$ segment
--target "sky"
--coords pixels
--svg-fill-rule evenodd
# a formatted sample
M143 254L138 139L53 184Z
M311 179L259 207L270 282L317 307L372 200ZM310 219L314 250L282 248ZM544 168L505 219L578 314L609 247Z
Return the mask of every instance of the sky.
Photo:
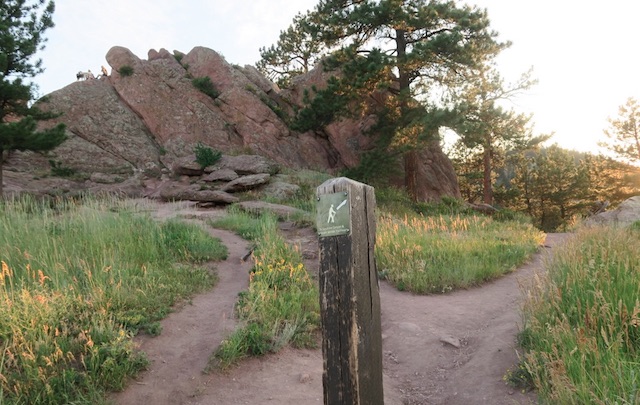
M498 57L498 68L507 82L514 81L531 67L539 83L507 105L516 111L533 115L534 134L554 134L550 142L569 149L596 153L600 151L596 143L605 139L603 132L609 125L607 119L617 117L619 107L630 97L640 98L637 19L640 14L640 0L611 0L604 2L577 0L469 0L465 2L487 9L492 28L499 33L499 39L514 43ZM195 46L208 47L223 55L229 63L242 65L253 64L259 60L259 48L276 43L280 31L287 28L296 14L313 8L319 0L109 0L57 0L54 18L55 27L45 32L48 39L45 50L38 54L46 70L34 79L42 96L76 81L76 72L90 69L97 74L103 64L111 71L104 57L112 46L125 46L141 59L147 59L149 49L188 52Z

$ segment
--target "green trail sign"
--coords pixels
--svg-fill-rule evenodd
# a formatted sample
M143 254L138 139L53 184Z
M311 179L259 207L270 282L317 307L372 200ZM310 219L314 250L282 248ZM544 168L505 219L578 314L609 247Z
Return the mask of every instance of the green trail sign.
M349 235L351 226L350 209L349 197L348 192L338 192L338 193L318 195L316 224L319 237L326 237L342 235Z

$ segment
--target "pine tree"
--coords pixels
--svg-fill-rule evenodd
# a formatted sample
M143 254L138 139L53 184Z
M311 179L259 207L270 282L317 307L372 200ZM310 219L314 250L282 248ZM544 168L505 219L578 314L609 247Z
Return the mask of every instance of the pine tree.
M50 129L38 130L36 121L51 118L52 114L44 113L34 106L30 105L35 93L35 85L27 80L43 71L41 59L34 59L35 54L44 48L46 39L43 35L46 30L54 26L52 18L55 7L53 0L45 4L45 0L3 0L0 4L0 196L2 196L2 179L3 163L11 151L18 150L44 151L52 149L65 140L65 127L62 123Z
M510 84L506 84L495 69L490 65L486 65L472 73L456 98L460 112L459 119L453 126L460 138L459 142L466 147L479 150L482 155L482 188L483 194L482 201L487 204L493 204L493 183L499 161L504 160L503 151L515 151L533 148L548 138L548 136L533 136L529 122L531 117L524 114L517 114L512 110L505 109L499 104L530 88L536 82L530 78L531 71L527 72L521 76L517 82Z
M451 118L447 112L435 107L434 99L439 91L460 83L466 71L480 65L486 59L494 56L508 45L496 42L497 33L490 30L486 11L452 1L430 0L322 0L315 9L304 16L304 24L300 27L311 38L323 45L322 51L330 55L323 60L324 70L335 72L335 80L325 89L316 92L316 97L334 101L331 109L325 109L317 124L323 125L327 120L344 113L353 114L362 113L367 106L361 101L371 94L385 92L391 96L369 101L377 103L378 113L382 110L387 117L395 117L394 139L388 144L403 155L406 189L416 199L419 149L438 137L438 128ZM314 114L303 114L304 118L315 118ZM312 129L314 123L307 122L307 128Z
M640 107L634 98L629 98L625 105L619 107L619 117L616 119L609 118L610 128L605 130L604 134L609 138L609 142L601 142L600 146L604 147L615 153L620 158L633 162L640 162Z
M539 228L548 232L565 227L572 218L584 214L591 202L589 198L589 179L588 167L581 162L579 157L555 145L536 151L529 152L516 162L515 176L512 180L512 186L519 190L521 207L532 217Z
M302 74L307 73L324 54L322 44L312 37L306 28L308 23L305 16L299 14L295 16L290 27L285 31L281 31L277 44L269 47L270 48L263 47L259 49L261 59L256 65L259 71L272 81L276 82L283 87L287 87L293 77Z

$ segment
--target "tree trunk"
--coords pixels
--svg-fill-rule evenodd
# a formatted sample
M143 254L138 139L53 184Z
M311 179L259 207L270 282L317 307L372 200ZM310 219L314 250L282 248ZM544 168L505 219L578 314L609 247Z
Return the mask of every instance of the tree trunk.
M3 168L4 156L4 152L1 148L0 150L0 199L2 199L3 195Z
M418 197L417 192L418 187L417 180L418 167L419 163L418 152L415 150L409 150L404 156L405 184L408 193L413 201L417 201Z
M634 119L633 126L633 127L636 150L636 160L637 158L639 162L640 160L640 135L638 132L638 125Z
M483 203L491 205L493 202L492 179L491 154L491 147L489 142L485 142L483 154Z
M402 123L407 111L408 103L408 99L410 96L410 80L407 72L403 65L405 61L407 44L405 35L407 31L400 29L396 29L397 69L398 67L399 96L401 116ZM405 186L408 193L415 202L418 197L417 185L418 160L417 143L416 139L416 145L404 155Z

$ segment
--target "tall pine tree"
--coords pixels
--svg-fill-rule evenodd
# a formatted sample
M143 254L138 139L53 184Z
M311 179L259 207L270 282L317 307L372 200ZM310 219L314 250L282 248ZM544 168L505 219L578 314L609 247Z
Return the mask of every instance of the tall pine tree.
M408 192L416 199L419 149L437 137L437 130L450 116L437 108L433 100L442 90L460 83L463 73L480 65L488 58L493 57L508 45L496 42L497 33L490 30L486 11L453 1L431 0L323 0L304 17L305 24L301 26L313 40L323 44L323 50L331 55L324 63L325 70L334 70L336 75L327 88L317 94L325 100L332 100L333 111L324 107L318 123L322 124L348 109L351 115L364 105L356 102L377 91L383 91L391 96L384 99L384 114L388 117L396 117L393 138L389 145L403 153L405 184ZM285 48L282 39L273 49ZM317 114L313 113L301 116L314 118Z
M531 71L524 74L514 83L506 84L495 69L489 64L482 67L472 74L462 88L462 92L458 94L455 101L460 111L459 118L453 127L460 137L459 142L467 148L479 150L482 155L482 186L483 194L482 201L486 204L493 204L493 181L496 174L496 164L504 158L503 151L515 152L532 148L549 138L549 136L533 136L532 129L529 124L530 116L516 113L503 107L499 104L530 88L536 82L530 78Z
M45 39L44 32L54 26L52 19L55 6L53 1L37 0L3 0L0 4L0 197L3 191L2 181L3 164L9 153L14 150L46 151L52 149L65 140L65 126L61 124L47 130L38 130L37 121L50 118L51 114L44 113L30 105L35 93L35 85L28 80L42 72L42 60L34 58L35 54L44 48Z
M626 104L619 107L619 117L615 119L609 118L610 127L604 131L604 132L609 141L601 142L600 145L615 153L618 157L631 162L640 162L640 106L635 98L628 98Z

